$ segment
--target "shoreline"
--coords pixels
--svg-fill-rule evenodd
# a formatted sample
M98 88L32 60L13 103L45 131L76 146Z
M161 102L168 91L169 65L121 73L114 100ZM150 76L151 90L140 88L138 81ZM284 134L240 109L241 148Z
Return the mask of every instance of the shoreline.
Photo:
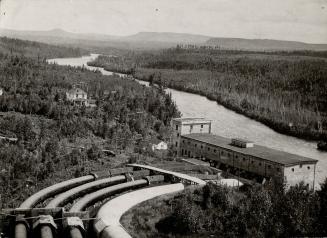
M285 124L278 122L276 122L268 118L259 118L259 115L243 110L242 109L232 105L225 101L221 100L221 101L205 93L196 90L180 88L168 83L167 88L168 88L183 92L190 93L201 96L205 97L209 100L215 102L220 105L234 112L247 117L251 119L261 123L273 130L281 134L291 136L313 142L317 142L327 135L315 133L310 131L306 131L303 129L296 127L295 126L291 127ZM150 82L148 80L135 78L142 81Z
M302 127L296 126L289 126L284 123L280 122L273 121L272 119L259 117L260 115L245 110L231 104L223 100L219 100L219 99L200 91L196 90L188 89L181 87L179 87L173 84L169 83L166 87L178 91L190 93L206 97L209 101L214 101L218 104L241 115L243 115L251 119L261 123L273 130L281 134L282 134L317 143L327 137L327 135L316 131L308 130ZM107 71L115 73L130 74L132 70L116 70L102 65L90 64L92 62L88 62L89 66L100 67ZM133 78L142 81L149 82L148 78L144 77L140 78L140 77L133 76Z

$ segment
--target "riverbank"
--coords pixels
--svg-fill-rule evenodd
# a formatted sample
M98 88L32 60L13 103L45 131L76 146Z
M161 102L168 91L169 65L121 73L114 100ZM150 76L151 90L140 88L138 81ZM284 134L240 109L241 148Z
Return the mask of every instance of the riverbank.
M190 88L170 82L164 86L176 90L195 94L206 97L209 100L214 101L223 106L238 113L246 116L251 119L255 120L265 125L279 133L287 135L296 137L302 139L318 141L316 140L322 140L327 137L327 132L322 133L316 130L312 130L310 127L306 127L297 125L289 124L281 121L277 121L271 118L266 117L259 113L254 112L245 108L243 108L239 105L231 100L226 100L223 98L216 95L205 92L198 89ZM146 75L136 72L135 77L137 79L143 81L151 82L150 76L151 74ZM155 80L154 83L161 83ZM109 69L104 68L108 71Z
M319 140L323 140L327 138L327 132L325 131L322 132L311 128L318 127L318 125L314 126L310 125L304 126L298 125L291 123L277 120L272 118L267 115L263 115L262 111L256 111L252 110L251 104L244 99L240 104L238 101L227 99L218 94L208 92L204 91L198 87L189 87L188 85L184 85L180 84L180 81L168 80L170 81L165 80L165 73L162 74L163 70L157 69L125 69L121 68L119 69L115 67L97 63L93 61L88 63L88 65L98 67L102 67L108 71L125 74L132 74L135 79L143 81L152 82L156 84L165 84L162 86L181 91L191 93L206 97L209 100L214 101L228 109L232 110L237 113L244 115L251 119L255 120L265 125L279 133L303 139L315 141ZM152 76L159 73L161 78L155 77Z
M323 140L327 138L327 93L327 62L313 52L310 58L300 52L296 57L288 56L274 52L268 55L251 52L241 52L214 50L198 48L189 48L185 49L178 47L156 52L145 52L125 54L118 57L100 56L88 65L99 66L111 71L130 74L139 79L162 86L207 97L225 107L264 124L278 132L308 140Z

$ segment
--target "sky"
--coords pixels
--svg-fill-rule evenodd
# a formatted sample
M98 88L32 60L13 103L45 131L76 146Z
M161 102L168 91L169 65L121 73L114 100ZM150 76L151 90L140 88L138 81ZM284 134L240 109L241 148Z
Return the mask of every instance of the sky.
M244 38L292 40L313 43L327 43L327 0L0 0L0 28L6 28L20 30L49 30L57 28L76 33L96 33L112 35L128 35L146 31L155 32L174 32L200 34L217 37L233 37Z

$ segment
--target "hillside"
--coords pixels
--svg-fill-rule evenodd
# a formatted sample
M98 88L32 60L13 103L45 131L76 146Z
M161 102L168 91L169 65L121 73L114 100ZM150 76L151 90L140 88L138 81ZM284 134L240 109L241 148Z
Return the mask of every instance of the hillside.
M218 46L224 49L236 49L260 51L267 51L284 50L288 51L293 50L327 50L327 44L311 44L300 42L263 39L222 38L195 34L164 32L140 32L136 34L125 36L119 36L100 34L85 34L68 32L61 29L55 29L48 31L18 31L6 29L0 29L0 35L10 37L47 43L81 47L101 53L105 54L112 53L113 49L108 50L108 48L129 49L131 50L158 49L173 47L179 44L188 44L201 45Z
M0 29L0 35L15 38L20 38L34 40L48 40L50 41L54 39L58 39L62 38L71 39L89 40L96 41L107 41L114 40L120 37L114 36L98 34L85 34L68 32L61 29L56 28L48 31L21 31L5 29Z
M76 57L84 55L89 54L89 51L74 47L68 47L51 45L43 43L9 38L5 37L0 37L0 53L4 54L23 55L28 57L51 58L74 57Z
M165 139L169 138L169 124L172 117L180 116L170 96L156 89L145 87L131 79L122 79L117 76L104 76L99 72L90 71L85 69L46 63L44 59L40 60L38 55L48 58L58 55L65 51L69 52L69 48L54 47L50 50L51 46L43 44L3 38L0 50L0 86L3 90L0 100L0 133L10 136L14 136L18 139L17 143L0 140L0 202L0 208L15 207L26 197L39 190L60 181L86 174L91 170L98 170L115 167L128 162L135 152L150 153L147 149L148 143L152 138L158 138ZM78 84L87 92L89 98L96 101L96 107L77 106L66 99L66 92ZM105 148L120 152L117 158L113 159L101 152ZM78 151L79 146L86 147L83 151ZM8 46L14 46L12 51Z
M193 44L203 44L208 40L211 38L208 36L199 35L191 34L178 33L162 32L141 32L136 34L124 37L121 37L120 40L125 41L141 41L162 42L178 44L178 43Z
M327 44L309 44L301 42L291 41L286 41L266 39L253 39L231 38L212 38L206 41L207 45L215 46L219 46L224 49L250 50L261 51L261 50L268 51L277 51L281 50L285 51L302 50L311 50L320 51L327 50Z

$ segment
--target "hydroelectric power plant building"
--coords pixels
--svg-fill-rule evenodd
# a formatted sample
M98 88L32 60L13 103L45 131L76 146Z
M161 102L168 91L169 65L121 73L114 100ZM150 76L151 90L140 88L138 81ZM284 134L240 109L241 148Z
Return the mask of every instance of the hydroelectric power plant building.
M218 168L222 170L241 177L260 180L273 178L282 182L287 186L291 186L299 183L302 181L312 189L315 185L315 177L317 160L277 150L254 144L253 142L241 139L230 139L211 134L211 121L203 118L177 118L172 120L174 151L175 155L184 157L197 158L210 162L210 165Z

